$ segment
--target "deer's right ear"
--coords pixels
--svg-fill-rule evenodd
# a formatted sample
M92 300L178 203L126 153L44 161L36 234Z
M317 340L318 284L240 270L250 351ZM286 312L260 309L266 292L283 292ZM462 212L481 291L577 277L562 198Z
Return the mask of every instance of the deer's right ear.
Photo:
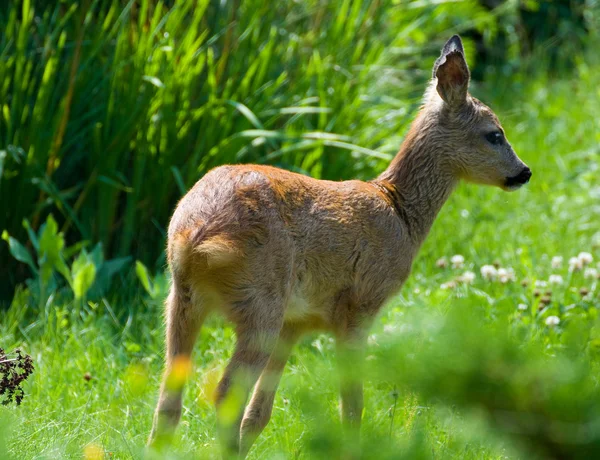
M464 51L460 37L456 34L447 42L442 50L441 56L435 62L433 70L433 76L437 78L437 91L441 98L450 106L457 106L465 102L469 85L470 73L464 55Z

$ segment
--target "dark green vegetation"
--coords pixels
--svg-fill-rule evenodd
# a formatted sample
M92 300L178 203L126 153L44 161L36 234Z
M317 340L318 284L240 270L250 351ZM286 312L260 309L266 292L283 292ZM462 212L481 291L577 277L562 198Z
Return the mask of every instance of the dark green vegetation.
M442 211L401 295L390 302L370 341L363 447L366 458L485 458L545 456L591 458L600 450L599 345L600 175L600 94L596 80L600 67L594 52L600 14L593 2L537 2L517 8L513 3L478 2L267 2L253 0L242 2L48 2L12 2L0 12L0 230L7 229L0 247L0 277L5 307L0 314L0 346L7 352L19 347L34 358L35 372L23 386L26 395L20 407L0 409L0 458L61 458L113 454L113 458L139 458L150 427L162 357L161 304L168 285L163 269L164 230L176 199L209 168L228 161L269 163L325 178L373 177L396 151L415 111L439 45L453 32L462 32L476 77L472 92L496 110L518 155L534 170L533 182L515 194L462 185ZM271 423L252 451L253 458L330 458L341 451L333 346L328 336L312 336L299 345L284 376ZM173 457L215 454L214 414L207 399L231 350L233 332L216 318L203 328ZM485 280L480 269L497 261L507 272ZM451 268L454 253L464 256L464 267ZM435 266L440 257L448 258L448 268Z

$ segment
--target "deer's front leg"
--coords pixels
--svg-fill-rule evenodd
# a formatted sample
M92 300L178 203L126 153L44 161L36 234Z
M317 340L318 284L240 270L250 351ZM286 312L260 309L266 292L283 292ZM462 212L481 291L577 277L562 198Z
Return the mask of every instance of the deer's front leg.
M345 428L358 432L360 428L363 406L363 390L362 371L364 356L364 349L357 344L353 343L338 342L338 356L340 377L341 411L342 421Z
M340 379L341 407L341 415L349 456L353 457L359 453L360 445L360 428L363 409L363 366L366 341L366 329L347 331L337 338L337 350Z

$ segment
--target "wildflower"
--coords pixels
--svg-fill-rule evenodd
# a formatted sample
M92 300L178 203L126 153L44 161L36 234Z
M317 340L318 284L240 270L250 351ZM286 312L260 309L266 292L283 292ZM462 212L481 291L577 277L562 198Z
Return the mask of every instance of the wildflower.
M547 287L547 282L542 280L536 280L535 283L535 287L538 288L542 288Z
M555 274L551 274L548 281L549 281L550 284L558 285L563 284L563 277L560 275Z
M572 272L581 270L583 267L583 262L577 257L571 257L569 260L569 271Z
M553 269L560 269L562 266L563 261L563 257L561 256L554 256L551 261L551 265Z
M524 287L528 287L530 283L529 279L526 278L521 281L521 286Z
M594 279L598 278L598 271L594 268L586 268L584 272L584 277L587 279Z
M507 269L503 268L499 268L497 271L498 278L501 283L505 284L511 281L515 280L514 272L512 268Z
M545 306L551 303L552 300L550 295L545 295L540 298L540 305Z
M475 279L475 273L474 273L470 271L465 271L462 276L458 277L456 281L466 284L472 284Z
M452 256L451 261L452 264L452 268L457 269L463 268L465 259L462 255L456 255Z
M452 289L456 288L457 284L456 281L450 281L446 283L443 283L440 287L445 290L448 289Z
M591 264L593 261L593 257L590 253L586 252L580 252L577 257L583 266Z
M517 307L518 309L519 310L524 311L528 310L529 307L525 304L524 303L520 303L520 305L519 303Z
M443 269L448 267L448 261L444 256L436 261L436 267L441 268Z
M580 287L579 293L581 296L582 297L586 297L589 293L590 292L586 287L582 287L581 289Z
M556 316L548 316L545 321L545 324L550 327L553 327L559 324L560 323L560 319Z
M480 268L481 275L484 279L489 280L494 280L498 276L498 272L496 268L492 265L485 265Z

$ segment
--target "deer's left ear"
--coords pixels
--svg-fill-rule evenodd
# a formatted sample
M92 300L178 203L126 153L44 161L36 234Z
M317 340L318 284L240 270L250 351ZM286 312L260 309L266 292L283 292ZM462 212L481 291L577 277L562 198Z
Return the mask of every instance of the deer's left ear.
M435 62L433 70L433 76L437 78L437 91L442 99L449 105L454 107L458 106L466 101L469 82L470 74L464 55L464 51L461 39L458 35L454 35L445 45L440 56Z

